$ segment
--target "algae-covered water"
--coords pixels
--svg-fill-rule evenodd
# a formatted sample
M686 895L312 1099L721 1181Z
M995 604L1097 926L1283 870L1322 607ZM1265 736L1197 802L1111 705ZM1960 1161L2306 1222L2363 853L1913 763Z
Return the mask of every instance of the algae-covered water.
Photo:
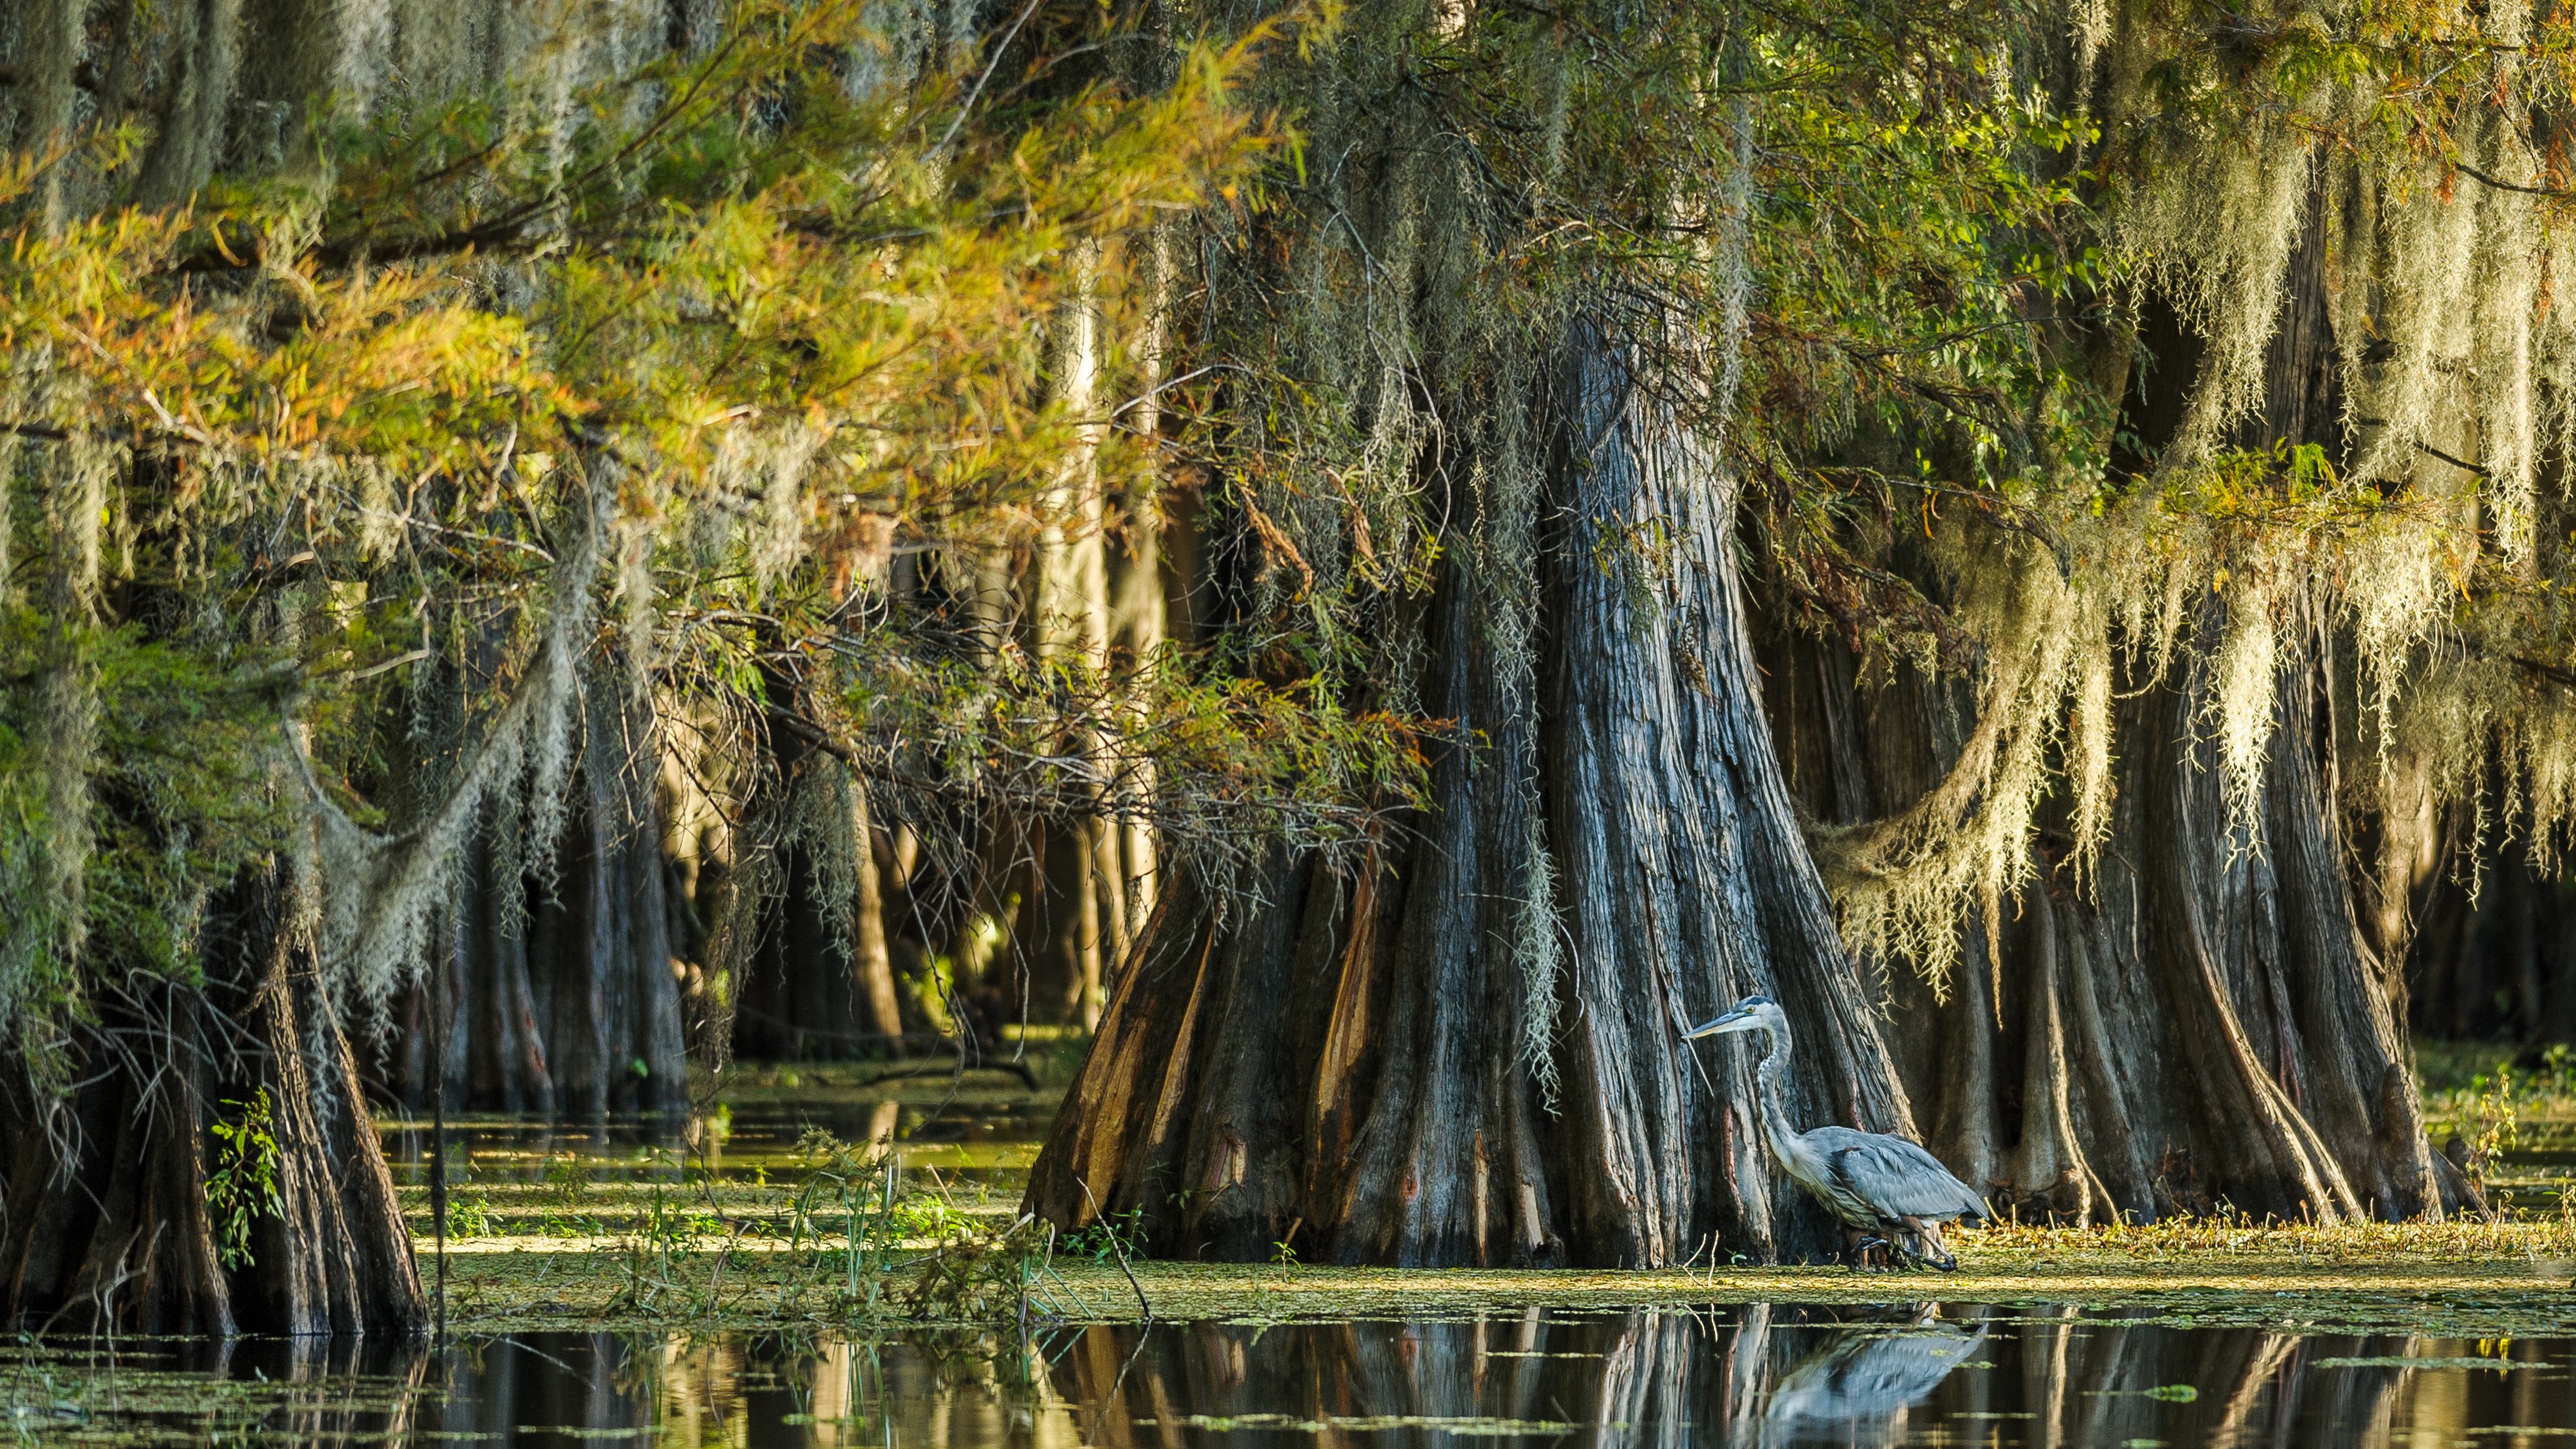
M1594 1313L1539 1309L1431 1319L1064 1326L1017 1337L926 1331L885 1335L527 1333L429 1345L125 1344L112 1362L96 1350L0 1354L20 1437L104 1443L842 1445L1073 1449L1077 1446L1425 1446L1491 1440L1582 1445L2441 1445L2538 1445L2576 1440L2576 1340L2479 1341L2175 1328L2116 1312L1940 1305L1705 1304Z

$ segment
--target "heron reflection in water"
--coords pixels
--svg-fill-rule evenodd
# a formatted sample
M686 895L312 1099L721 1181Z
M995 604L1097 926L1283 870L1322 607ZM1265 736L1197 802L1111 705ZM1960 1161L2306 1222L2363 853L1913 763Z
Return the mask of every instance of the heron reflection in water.
M1686 1039L1759 1030L1768 1037L1767 1051L1757 1069L1760 1118L1765 1145L1785 1171L1828 1207L1845 1224L1855 1271L1873 1248L1891 1248L1909 1261L1952 1271L1957 1261L1944 1244L1941 1225L1962 1218L1991 1219L1988 1204L1920 1145L1900 1137L1835 1126L1799 1132L1788 1119L1784 1081L1792 1043L1785 1012L1769 998L1758 994L1744 998L1733 1010L1687 1032Z
M1910 1325L1865 1325L1842 1329L1791 1369L1774 1391L1763 1420L1763 1443L1767 1448L1819 1441L1850 1445L1891 1442L1896 1417L1928 1396L1953 1371L1976 1356L1986 1335L1982 1324L1974 1333L1932 1320L1928 1315Z

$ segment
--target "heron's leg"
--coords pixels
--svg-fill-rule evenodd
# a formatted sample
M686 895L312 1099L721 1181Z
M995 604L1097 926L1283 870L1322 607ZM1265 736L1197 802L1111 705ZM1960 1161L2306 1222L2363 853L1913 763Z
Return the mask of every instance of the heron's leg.
M1911 1269L1921 1261L1919 1220L1909 1215L1893 1220L1885 1225L1883 1231L1891 1241L1892 1267Z
M1851 1270L1856 1273L1869 1269L1870 1265L1869 1255L1873 1249L1885 1249L1888 1245L1884 1239L1869 1233L1865 1230L1846 1226L1844 1230L1847 1247L1847 1256Z

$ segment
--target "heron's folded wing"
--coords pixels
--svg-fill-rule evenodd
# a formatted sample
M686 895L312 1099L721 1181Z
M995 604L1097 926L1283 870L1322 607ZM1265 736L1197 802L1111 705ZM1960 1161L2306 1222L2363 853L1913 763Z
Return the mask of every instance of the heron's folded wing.
M1830 1127L1808 1135L1811 1141L1820 1137L1833 1171L1853 1193L1865 1199L1888 1218L1909 1216L1940 1220L1962 1217L1991 1218L1987 1203L1920 1145L1898 1137Z

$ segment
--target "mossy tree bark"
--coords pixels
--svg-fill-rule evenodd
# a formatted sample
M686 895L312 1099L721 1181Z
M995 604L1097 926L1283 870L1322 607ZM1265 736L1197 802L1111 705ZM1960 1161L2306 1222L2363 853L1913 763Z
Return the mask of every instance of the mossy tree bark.
M2232 826L2212 742L2202 737L2211 686L2204 663L2186 654L2168 680L2121 679L2136 695L2119 712L2119 803L2099 868L2081 885L2067 867L2063 834L2044 835L2036 880L2008 910L1996 955L1974 922L1943 991L1900 967L1894 974L1892 1043L1938 1156L2024 1218L2074 1221L2209 1210L2222 1201L2255 1213L2408 1216L2459 1204L2465 1187L2429 1154L2402 1022L2405 994L2362 935L2330 794L2322 634L2312 629L2283 652L2260 820ZM1843 696L1864 748L1838 767L1807 755L1800 798L1818 819L1837 820L1831 796L1857 793L1888 814L1910 802L1962 732L1942 690L1903 670L1891 682ZM1792 681L1833 643L1804 639L1770 646L1774 677ZM2199 619L2204 639L2223 625L2214 601Z
M2088 882L2074 879L2063 822L2042 837L2038 874L1990 950L1982 928L1969 923L1961 959L1941 992L1899 967L1894 985L1896 1056L1932 1127L1927 1142L1954 1170L2024 1218L2081 1221L2234 1208L2289 1217L2407 1217L2461 1205L2469 1189L2428 1147L2405 1026L2405 985L2378 951L2346 870L2345 829L2338 807L2336 709L2352 710L2350 682L2332 667L2337 631L2294 592L2281 604L2270 742L2253 820L2234 819L2210 730L2213 655L2228 626L2225 600L2209 592L2197 600L2171 670L2116 679L2117 803L2110 837ZM1769 633L1769 702L1785 733L1802 804L1815 819L1845 825L1904 811L1947 772L1973 724L1964 691L1905 667L1860 687L1842 641ZM2229 441L2248 450L2311 443L2341 452L2319 203L2296 250L2266 363L2264 407ZM2166 310L2151 307L2136 343L2123 429L2154 447L2174 439L2199 374L2199 345ZM1938 595L1934 569L1900 542L1892 561Z
M1065 1227L1136 1213L1158 1253L1259 1259L1287 1241L1311 1259L1426 1265L1565 1261L1634 1266L1675 1263L1712 1248L1765 1259L1821 1255L1832 1238L1820 1209L1776 1184L1754 1134L1749 1055L1689 1057L1680 1030L1756 988L1791 1002L1803 1038L1795 1091L1810 1119L1910 1131L1906 1101L1794 820L1761 710L1731 551L1732 493L1709 448L1642 384L1630 345L1602 326L1582 326L1566 351L1569 446L1555 483L1570 526L1546 572L1548 719L1503 687L1495 617L1511 604L1472 560L1447 561L1426 619L1422 706L1482 745L1445 749L1432 769L1433 804L1412 835L1345 876L1312 859L1281 860L1221 908L1193 883L1177 884L1139 969L1120 978L1094 1045L1034 1170L1027 1205ZM1572 966L1541 1002L1554 1018L1562 1095L1551 1112L1524 1052L1531 994L1507 943L1526 930L1526 866L1534 810L1554 844ZM1650 519L1671 529L1670 547L1651 558L1628 547ZM1532 744L1543 778L1529 782L1501 764ZM1470 535L1480 499L1451 500Z

